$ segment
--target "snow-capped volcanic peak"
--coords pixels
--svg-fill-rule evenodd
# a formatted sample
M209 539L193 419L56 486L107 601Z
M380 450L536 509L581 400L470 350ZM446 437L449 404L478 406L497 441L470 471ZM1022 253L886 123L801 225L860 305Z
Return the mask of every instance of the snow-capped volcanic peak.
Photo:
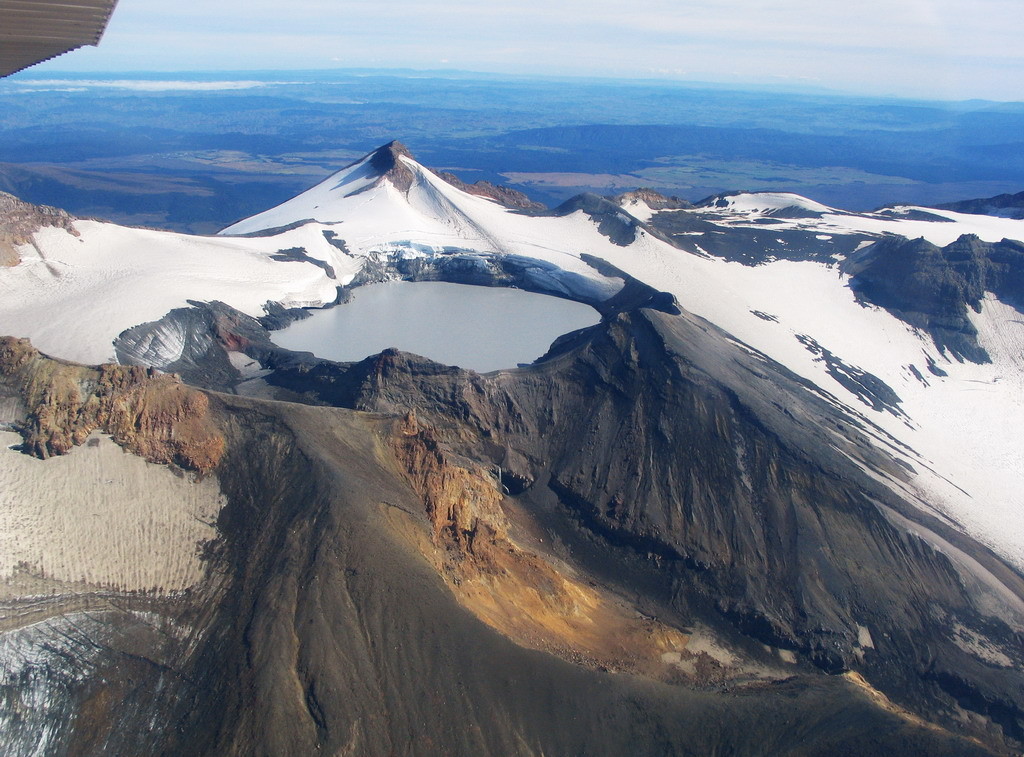
M700 205L704 207L727 210L740 213L756 213L773 215L781 211L801 211L811 214L819 214L837 212L832 208L797 194L782 192L756 192L721 195L709 198Z
M359 197L372 190L384 189L385 185L402 192L407 192L414 179L414 173L409 166L421 167L412 160L409 151L400 142L392 141L337 172L312 188L273 208L238 222L223 230L221 234L240 235L280 228L305 221L334 222L346 217L355 205L362 204L368 197Z

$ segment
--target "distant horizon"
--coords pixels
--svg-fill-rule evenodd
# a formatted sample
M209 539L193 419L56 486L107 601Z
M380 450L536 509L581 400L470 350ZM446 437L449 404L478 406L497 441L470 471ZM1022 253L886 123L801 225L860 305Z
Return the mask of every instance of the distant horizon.
M809 3L804 0L731 0L727 3L699 3L688 0L638 0L626 7L610 0L523 0L515 4L483 5L465 0L396 0L385 5L364 0L296 0L287 7L264 0L228 0L199 7L170 0L120 0L98 48L84 48L35 67L38 72L207 71L272 71L334 69L455 70L513 76L663 80L747 87L778 86L881 98L1009 102L1024 102L1024 15L1017 0L977 0L969 5L953 0L911 0L901 4L869 0L857 4Z
M197 89L216 91L253 88L269 85L300 85L308 82L266 81L266 76L285 75L314 77L318 75L389 76L396 78L478 79L499 81L570 82L623 85L632 84L670 88L781 94L812 97L827 97L866 100L953 104L981 103L1000 105L1024 105L1024 97L1018 100L1004 100L981 97L955 99L932 96L904 94L877 94L832 88L822 85L803 85L795 83L744 81L720 81L642 76L550 73L517 73L445 68L376 67L360 66L304 68L176 69L128 70L94 70L57 67L56 63L73 61L76 52L38 64L1 80L11 84L40 85L52 82L81 81L82 86L133 89L129 86L119 87L115 82L151 82L172 85L185 84L191 80L223 86L198 87L168 86L169 91ZM255 81L248 81L242 77L255 77ZM323 79L310 78L310 82L319 82Z

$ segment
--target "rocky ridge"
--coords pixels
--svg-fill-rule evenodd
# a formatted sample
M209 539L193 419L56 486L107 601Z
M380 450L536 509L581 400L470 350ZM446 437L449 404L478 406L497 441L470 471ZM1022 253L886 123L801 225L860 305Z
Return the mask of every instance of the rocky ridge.
M412 158L411 154L407 147L400 142L395 140L377 149L370 157L370 164L380 177L375 184L385 181L389 182L397 189L403 192L408 192L415 180L415 174L402 162L401 157Z
M1011 218L1024 218L1024 191L1013 194L1005 193L993 197L960 201L936 205L937 209L951 210L957 212L990 215Z
M0 192L0 266L13 266L19 263L17 247L31 243L33 234L41 228L49 226L61 228L76 236L78 232L74 229L72 217L64 211L47 206L40 206L26 203L7 193Z
M173 464L205 475L217 467L224 450L224 440L211 419L206 395L182 384L176 376L140 367L108 364L92 368L44 357L27 341L4 336L0 341L0 377L20 394L28 410L28 421L20 428L26 452L42 458L67 453L73 446L82 445L95 429L111 434L116 442L151 462Z
M523 192L504 186L481 180L470 184L460 179L452 173L435 170L435 174L451 185L469 194L489 198L508 208L519 210L541 211L547 209L544 205L532 200Z
M968 308L979 313L986 291L1019 308L1024 302L1024 243L1005 239L997 243L984 242L976 236L965 235L945 247L939 247L923 239L911 240L895 237L884 239L849 257L842 265L842 270L851 277L850 285L862 300L887 309L912 326L929 332L939 350L950 353L957 359L981 363L989 361L989 356L978 343L976 330L968 317Z
M653 210L673 210L693 207L692 203L675 196L666 196L650 188L640 188L608 198L614 203L620 206L625 206L630 203L639 201L644 203Z

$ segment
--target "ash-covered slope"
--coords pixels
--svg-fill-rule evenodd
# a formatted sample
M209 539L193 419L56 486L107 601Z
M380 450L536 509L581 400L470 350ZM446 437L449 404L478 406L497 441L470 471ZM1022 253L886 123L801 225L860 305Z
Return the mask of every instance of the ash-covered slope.
M931 626L924 648L961 666L953 695L978 715L968 731L990 746L950 733L952 700L939 683L907 673L923 661L900 652L909 639L885 636L905 615L874 616L870 598L825 596L799 583L772 586L765 607L840 608L799 628L781 651L762 647L758 626L746 628L722 600L744 596L738 576L756 573L741 562L763 537L801 538L767 561L770 578L791 559L785 573L837 589L848 569L821 574L836 556L821 538L843 521L875 523L869 535L843 528L832 547L852 536L861 571L896 568L886 597L914 618L922 596L959 612L966 600L948 559L891 525L863 501L844 502L833 494L867 480L803 482L799 465L815 423L772 440L788 423L767 403L742 410L754 392L731 398L704 370L723 362L742 372L761 362L686 319L643 311L595 328L550 360L529 370L485 378L393 354L377 359L376 381L359 384L360 403L418 408L435 432L395 416L213 395L211 413L226 447L214 474L227 501L217 520L218 539L205 549L206 579L185 593L141 595L107 590L105 608L69 616L70 630L52 613L88 595L68 586L17 650L29 674L5 678L2 693L14 707L32 701L32 718L0 736L8 753L243 754L353 753L370 755L705 754L723 750L736 754L985 754L1012 739L1016 704L995 670L982 679ZM726 464L702 472L703 462L736 444L792 472L754 474L753 483L769 482L760 520L740 525L743 485ZM648 473L696 483L676 516ZM647 424L654 413L673 425L690 418L688 453L648 465L647 452L685 439L687 428ZM484 465L501 451L513 466L505 481L518 495L504 497ZM962 636L992 656L1004 640L968 620ZM523 635L532 625L504 626L502 602L520 614L538 617L546 636ZM632 448L620 512L600 512ZM822 495L820 502L772 506L774 494L808 487ZM724 423L732 432L698 442L698 433ZM579 465L599 467L592 484L573 476ZM732 492L713 504L700 481ZM539 604L523 608L516 590L533 590ZM806 571L797 563L816 544L823 548ZM686 556L698 542L713 547L716 555ZM923 570L943 579L931 590L919 583ZM607 415L579 413L582 402L608 409ZM858 544L873 544L881 553L857 554ZM586 511L591 496L600 496L598 513ZM577 649L605 649L599 661ZM645 514L635 509L650 495L653 507ZM864 448L863 458L879 464L879 454ZM626 423L617 433L602 418ZM717 512L714 529L699 520ZM840 459L823 466L842 473ZM898 705L870 686L883 686Z
M1012 738L1020 738L1019 651L1024 589L1020 576L996 557L895 493L892 483L907 479L907 472L830 401L773 362L734 343L715 328L689 317L644 310L623 314L568 341L544 363L525 371L482 378L388 354L349 369L324 367L322 372L279 370L272 380L290 390L362 408L394 412L411 407L444 430L461 453L501 465L506 486L542 519L566 551L601 577L629 576L631 587L646 586L650 612L689 627L696 622L742 634L831 673L854 669L902 704L951 717L968 701L998 719Z
M154 752L199 754L328 752L493 755L555 753L620 754L698 754L725 748L736 753L759 753L766 743L782 753L800 747L812 753L835 749L864 754L876 749L910 749L952 753L972 746L936 731L930 732L869 706L853 686L839 679L796 680L734 696L591 670L513 645L465 611L414 545L425 538L422 505L384 457L376 434L388 434L374 418L321 409L279 410L231 401L237 444L227 487L234 495L235 581L203 647L187 668L189 684L175 686L169 727L155 734ZM268 499L275 502L272 519L250 517L247 512L262 512ZM786 711L800 717L800 728L790 726Z

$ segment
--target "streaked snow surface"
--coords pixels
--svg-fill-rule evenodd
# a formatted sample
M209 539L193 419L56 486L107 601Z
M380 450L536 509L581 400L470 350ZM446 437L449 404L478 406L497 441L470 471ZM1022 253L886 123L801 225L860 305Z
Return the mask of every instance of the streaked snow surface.
M7 599L5 583L23 569L52 580L127 591L170 593L185 590L203 578L205 566L201 559L201 543L216 538L215 522L223 504L215 479L195 480L126 452L107 437L94 434L86 445L74 448L69 454L42 461L9 448L22 440L14 432L0 431L0 600Z
M487 255L521 255L558 266L551 277L609 295L621 287L622 280L604 277L581 259L583 253L601 258L642 281L676 296L681 305L808 379L917 452L906 458L915 467L922 506L938 511L1024 569L1024 470L1020 429L1024 427L1024 316L990 297L975 320L982 343L994 360L990 365L960 364L938 353L931 340L884 311L858 304L837 266L818 262L776 262L750 267L702 255L695 235L692 253L673 247L642 230L628 247L613 245L582 210L562 218L525 216L454 188L405 157L416 179L407 195L386 182L377 182L366 159L341 171L305 194L226 229L226 233L241 234L317 219L296 229L263 238L199 238L78 221L81 239L50 229L35 235L41 256L30 245L22 249L25 263L0 272L0 332L32 337L44 352L91 363L112 357L111 340L124 328L158 318L187 299L218 299L257 316L264 301L313 305L334 299L334 286L351 280L368 256L427 256L444 254L445 247ZM828 250L829 237L850 233L893 233L944 245L969 232L987 241L1024 238L1024 221L914 208L898 208L882 213L846 213L792 194L731 195L724 206L689 210L722 227L753 226L768 213L778 222L771 228L810 230ZM872 410L826 373L824 364L796 338L808 335L847 364L879 376L899 395L904 416ZM334 282L314 264L271 261L273 251L297 247L330 264L339 275ZM348 255L325 241L324 230L345 241ZM927 356L950 375L940 378L926 371ZM651 210L640 202L633 210L645 218ZM948 220L921 220L918 211ZM911 364L925 377L927 384L913 375Z

